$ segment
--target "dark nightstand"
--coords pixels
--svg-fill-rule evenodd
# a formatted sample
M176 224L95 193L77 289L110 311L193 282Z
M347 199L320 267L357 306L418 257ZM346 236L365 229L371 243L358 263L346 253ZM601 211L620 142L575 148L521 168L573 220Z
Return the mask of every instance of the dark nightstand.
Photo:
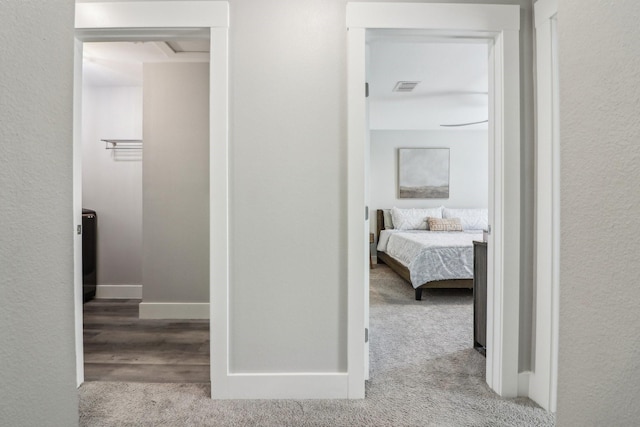
M375 237L374 233L370 233L370 239L369 243L372 244L375 242ZM371 248L370 251L370 269L374 268L373 267L373 264L372 259Z

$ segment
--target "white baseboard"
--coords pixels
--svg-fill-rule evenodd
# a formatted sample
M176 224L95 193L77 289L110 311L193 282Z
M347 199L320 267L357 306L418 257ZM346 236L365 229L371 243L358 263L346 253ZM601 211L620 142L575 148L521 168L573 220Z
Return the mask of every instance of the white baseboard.
M151 302L141 302L139 305L139 318L144 319L209 319L209 303L173 303Z
M531 372L527 371L525 372L520 372L518 375L518 397L529 397L529 387Z
M271 374L228 374L225 379L228 388L225 393L216 389L215 384L212 388L212 399L348 399L348 373L273 373Z
M547 411L552 412L556 412L557 409L556 402L552 400L549 383L549 378L540 373L530 372L527 397L528 397Z
M142 299L142 284L103 284L101 285L97 285L95 299Z

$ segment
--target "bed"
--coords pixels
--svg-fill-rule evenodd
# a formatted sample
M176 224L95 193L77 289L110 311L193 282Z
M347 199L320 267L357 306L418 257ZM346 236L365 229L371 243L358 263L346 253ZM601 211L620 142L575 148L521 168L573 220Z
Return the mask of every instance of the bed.
M385 216L383 210L377 210L378 262L386 264L415 289L415 300L422 300L422 289L433 288L473 288L473 240L482 241L482 230L450 231L402 230L385 229Z

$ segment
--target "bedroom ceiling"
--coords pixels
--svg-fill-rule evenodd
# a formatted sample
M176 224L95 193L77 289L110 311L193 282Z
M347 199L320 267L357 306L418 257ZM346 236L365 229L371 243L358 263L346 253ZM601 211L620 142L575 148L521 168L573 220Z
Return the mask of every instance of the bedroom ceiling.
M142 86L142 64L146 62L167 62L198 61L209 62L209 40L201 39L200 40L176 41L115 42L83 43L83 76L84 84L91 86Z
M413 36L389 36L376 34L368 39L369 53L368 79L370 92L369 103L371 129L438 130L458 130L487 129L487 123L451 128L440 127L441 124L450 124L476 122L486 120L488 116L488 48L486 44L467 40L456 43L442 40L426 42L425 37ZM393 92L394 88L399 81L419 81L418 85L411 92Z

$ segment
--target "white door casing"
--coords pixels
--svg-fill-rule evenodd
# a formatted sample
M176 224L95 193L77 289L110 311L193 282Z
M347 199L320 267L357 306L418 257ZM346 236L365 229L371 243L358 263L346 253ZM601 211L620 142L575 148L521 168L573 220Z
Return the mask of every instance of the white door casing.
M147 2L129 2L77 3L75 17L76 39L74 82L74 205L74 219L78 225L81 220L81 135L80 131L82 41L127 41L175 39L208 36L211 44L210 62L210 254L211 381L213 397L227 397L229 388L228 331L228 165L228 44L229 6L227 1L151 1ZM79 385L83 382L82 335L82 263L81 238L76 238L74 246L74 285L76 289L75 314L77 379Z
M364 341L364 329L368 326L366 321L365 294L367 287L365 283L366 275L366 248L368 244L366 224L364 217L364 208L366 204L365 180L366 135L368 128L366 113L365 85L366 81L366 61L365 28L348 28L348 81L347 85L348 107L348 207L348 333L348 369L348 398L364 398L365 367L368 357L364 351L369 348ZM349 3L347 7L347 26L349 26L349 7L353 5Z
M534 4L536 39L536 88L537 105L536 124L537 128L536 163L536 242L535 345L534 365L529 382L529 397L545 409L555 413L556 406L558 342L559 261L560 217L559 146L558 95L559 91L557 73L558 69L556 35L557 19L557 0L539 0Z
M77 232L77 227L82 225L82 164L81 160L82 146L82 57L83 47L82 42L76 39L74 43L74 86L73 135L73 230L75 231L74 240L74 308L75 330L76 370L76 381L78 388L84 381L83 321L83 281L82 258L82 234Z
M489 238L488 269L487 367L487 384L501 396L516 397L518 390L518 340L520 280L520 156L519 6L509 5L437 4L402 3L347 3L348 49L347 55L348 73L348 264L348 394L350 398L364 398L364 370L366 348L362 341L365 324L365 286L368 241L362 213L367 201L365 181L366 130L368 130L364 89L366 73L365 40L366 29L392 29L415 30L441 37L468 37L486 39L490 46L489 69L489 149L489 220L494 232Z
M371 217L375 214L370 210L371 200L370 176L371 150L371 135L369 123L369 101L367 96L365 102L366 113L365 118L367 125L365 132L365 149L364 170L365 182L364 180L365 189L366 219L364 223L367 246L366 253L370 256L371 246L369 237ZM369 353L371 333L369 322L370 313L370 298L369 294L370 288L370 272L369 268L370 264L364 270L365 277L364 278L364 317L366 334L365 341L365 351L364 370L365 380L369 380L370 372L370 362ZM369 57L367 49L365 52L365 65L367 69Z

